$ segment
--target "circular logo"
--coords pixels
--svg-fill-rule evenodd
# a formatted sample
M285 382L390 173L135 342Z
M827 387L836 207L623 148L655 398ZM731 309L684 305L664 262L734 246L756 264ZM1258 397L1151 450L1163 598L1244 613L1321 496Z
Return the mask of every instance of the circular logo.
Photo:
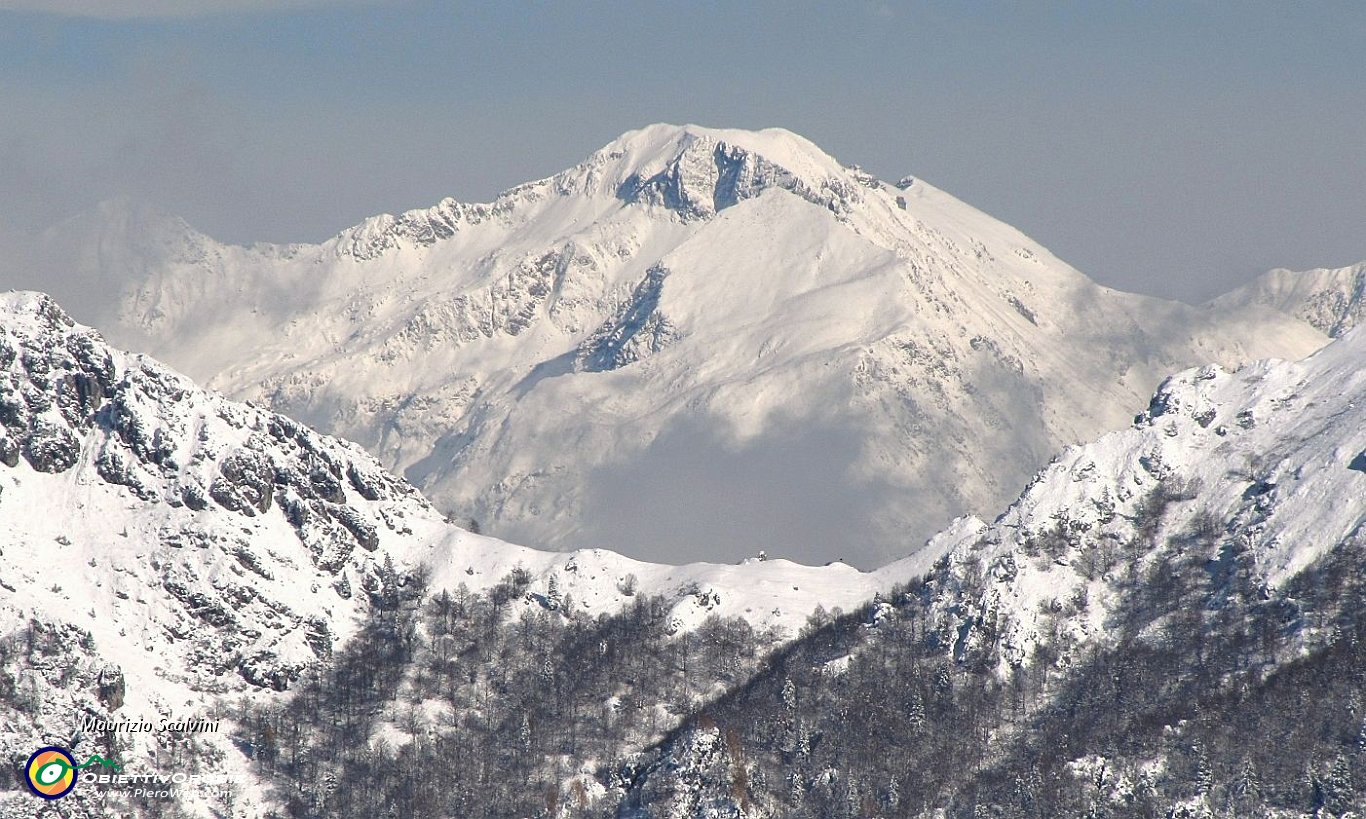
M51 800L58 799L68 794L76 785L77 771L74 759L66 749L53 746L39 749L31 755L26 766L27 785L37 796Z

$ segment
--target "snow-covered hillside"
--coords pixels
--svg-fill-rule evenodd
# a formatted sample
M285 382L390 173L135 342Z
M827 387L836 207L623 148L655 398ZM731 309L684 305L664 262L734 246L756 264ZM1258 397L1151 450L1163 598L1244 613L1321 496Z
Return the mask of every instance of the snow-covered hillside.
M774 661L771 673L718 702L662 746L658 755L622 794L619 815L636 817L1081 815L1205 817L1350 815L1366 801L1366 785L1354 774L1361 749L1360 682L1365 669L1362 566L1366 555L1366 330L1356 328L1302 362L1264 361L1231 371L1210 364L1168 378L1130 428L1065 451L1037 475L1019 499L993 523L962 518L936 542L948 552L931 573Z
M349 636L376 596L437 546L412 537L409 523L439 518L413 488L390 476L357 447L317 435L284 418L202 392L187 379L145 358L111 351L94 331L76 324L49 298L32 292L0 295L0 593L0 632L21 663L0 735L0 752L21 762L29 751L50 743L87 751L98 738L78 729L84 717L142 720L219 717L233 694L281 689ZM131 733L113 748L134 772L153 767L166 737ZM206 735L204 770L241 770L240 757L220 734Z
M1234 313L1252 306L1268 306L1305 321L1334 339L1357 325L1366 309L1366 261L1348 267L1333 269L1317 269L1299 272L1282 269L1272 270L1251 283L1212 300L1210 307L1222 312Z
M97 737L82 737L77 725L86 716L138 720L222 717L238 697L268 698L289 687L305 668L329 657L395 589L425 566L431 589L488 589L519 565L528 573L530 592L514 604L515 613L569 605L593 615L619 610L637 595L664 595L676 628L687 631L711 614L744 616L758 627L777 626L792 636L817 605L851 608L889 580L844 566L806 567L780 560L680 567L646 564L609 552L549 553L514 546L449 525L409 484L391 476L356 445L322 436L282 416L211 393L149 358L112 350L95 331L74 323L49 297L34 293L0 294L0 590L0 756L19 760L46 743L87 750ZM115 749L130 771L154 770L166 751L164 736L120 735ZM242 759L223 733L203 737L199 770L242 770Z
M817 562L840 556L869 568L904 554L957 514L998 509L1057 448L1121 426L1166 372L1210 361L1229 364L1270 355L1297 358L1322 344L1323 334L1278 311L1250 306L1233 313L1195 308L1100 288L1030 239L916 178L890 184L838 163L800 136L776 129L754 132L657 125L626 134L563 174L514 188L486 205L445 200L430 209L374 218L319 245L227 247L166 221L142 276L100 325L124 346L147 350L235 397L249 399L360 444L419 486L448 514L477 520L486 532L539 546L609 546L673 560L769 553Z
M966 537L950 556L951 572L985 571L989 591L967 617L999 616L1005 658L1028 658L1050 602L1083 595L1091 602L1086 615L1069 622L1068 651L1080 651L1089 641L1105 639L1121 563L1141 532L1160 543L1192 539L1192 546L1209 550L1204 559L1242 559L1268 587L1279 587L1341 545L1360 541L1366 521L1366 385L1366 333L1356 329L1301 362L1262 361L1231 372L1213 365L1186 371L1167 379L1132 428L1065 451L1037 476L1017 502L991 526L958 522ZM1023 560L1023 544L1052 542L1061 553L1046 560Z

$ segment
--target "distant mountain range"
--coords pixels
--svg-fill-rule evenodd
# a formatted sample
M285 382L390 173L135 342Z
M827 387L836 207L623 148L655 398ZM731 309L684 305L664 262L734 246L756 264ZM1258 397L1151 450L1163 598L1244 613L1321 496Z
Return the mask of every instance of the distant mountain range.
M146 357L116 351L41 294L11 293L0 301L0 752L18 768L31 750L53 744L113 760L129 776L180 770L246 777L230 797L122 800L86 782L62 803L65 816L208 814L231 807L246 816L453 815L592 817L1097 815L1208 817L1345 815L1366 801L1359 682L1366 674L1366 541L1366 380L1363 330L1349 331L1304 361L1192 368L1166 379L1128 427L1063 451L994 522L960 516L913 557L867 575L840 565L812 569L777 560L681 567L640 563L608 552L546 553L511 545L453 527L414 490L357 448L258 407L232 403ZM193 737L84 729L84 725L212 719L222 730ZM36 796L0 786L0 817L30 816ZM419 760L462 781L403 775Z
M476 205L446 200L431 208L372 218L320 245L225 246L153 211L118 204L49 232L48 246L87 265L93 280L124 282L121 297L92 308L92 320L123 346L150 352L237 399L249 400L360 444L425 492L442 511L505 539L554 548L603 546L660 560L732 559L761 551L818 564L837 557L869 569L911 552L955 515L1001 508L1056 450L1120 427L1167 372L1208 362L1237 363L1269 356L1297 358L1319 347L1338 324L1299 290L1283 299L1247 295L1201 308L1101 288L1024 235L915 178L891 184L839 163L796 134L656 125L621 136L575 167Z

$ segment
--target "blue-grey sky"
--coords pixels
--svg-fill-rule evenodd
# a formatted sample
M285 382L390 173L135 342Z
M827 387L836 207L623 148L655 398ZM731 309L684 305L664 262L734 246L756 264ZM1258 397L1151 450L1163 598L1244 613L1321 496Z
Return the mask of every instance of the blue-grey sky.
M625 130L658 120L735 127L783 126L809 137L836 157L890 179L914 173L1027 232L1094 278L1111 286L1192 300L1206 298L1272 267L1340 266L1366 258L1366 6L1357 2L942 3L508 3L494 6L415 0L0 0L0 242L121 194L156 203L224 241L320 240L370 214L431 204L444 196L484 201L503 188L565 168Z

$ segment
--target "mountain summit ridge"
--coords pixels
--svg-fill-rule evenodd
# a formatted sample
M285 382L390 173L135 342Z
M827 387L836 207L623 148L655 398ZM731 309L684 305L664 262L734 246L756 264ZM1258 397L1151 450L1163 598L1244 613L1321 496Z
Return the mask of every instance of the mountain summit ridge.
M366 261L406 243L412 247L428 246L454 236L460 230L494 218L516 219L513 211L549 196L611 196L624 202L642 202L667 207L686 217L702 218L770 187L783 187L834 209L842 194L854 193L839 179L846 170L813 143L783 128L752 131L657 124L623 134L576 165L552 176L512 187L486 203L467 203L449 197L430 207L374 216L332 238L337 253Z

